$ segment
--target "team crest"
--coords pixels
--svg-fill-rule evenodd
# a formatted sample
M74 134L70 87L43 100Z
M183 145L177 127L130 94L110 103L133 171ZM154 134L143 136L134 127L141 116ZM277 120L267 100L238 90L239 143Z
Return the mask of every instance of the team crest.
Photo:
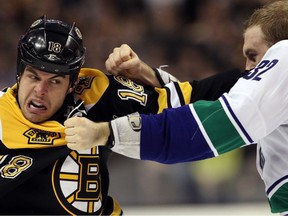
M82 93L85 89L89 89L91 86L92 80L93 82L94 77L86 76L84 77L80 77L79 81L76 87L75 86L75 91L73 91L77 94L82 94Z
M61 206L65 207L66 211L72 214L72 212L78 215L82 214L89 215L100 215L102 208L102 201L101 184L99 166L100 160L97 148L93 148L88 150L81 151L73 151L65 158L59 160L55 163L52 176L52 181L54 192Z
M54 140L59 139L61 138L61 134L56 132L50 132L33 128L32 128L28 130L23 134L29 139L28 142L30 144L34 144L49 145L53 145L54 141Z

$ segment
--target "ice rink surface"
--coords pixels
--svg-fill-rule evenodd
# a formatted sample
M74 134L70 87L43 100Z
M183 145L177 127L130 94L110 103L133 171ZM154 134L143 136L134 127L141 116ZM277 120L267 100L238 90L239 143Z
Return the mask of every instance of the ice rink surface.
M219 215L224 216L222 215L237 216L277 216L280 214L272 214L268 205L268 203L253 203L251 204L222 204L216 205L188 205L166 206L129 206L123 207L124 215L132 215L130 216L137 215L150 215L152 216L163 215L191 216L210 216Z

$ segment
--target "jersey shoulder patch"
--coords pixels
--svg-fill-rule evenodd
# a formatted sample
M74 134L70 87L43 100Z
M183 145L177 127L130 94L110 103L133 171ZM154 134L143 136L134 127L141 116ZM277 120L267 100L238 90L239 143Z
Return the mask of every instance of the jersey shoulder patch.
M74 91L75 93L79 95L81 99L85 101L85 104L93 104L97 103L107 89L109 85L109 80L106 74L99 70L90 68L82 68L80 71L79 77L79 81Z

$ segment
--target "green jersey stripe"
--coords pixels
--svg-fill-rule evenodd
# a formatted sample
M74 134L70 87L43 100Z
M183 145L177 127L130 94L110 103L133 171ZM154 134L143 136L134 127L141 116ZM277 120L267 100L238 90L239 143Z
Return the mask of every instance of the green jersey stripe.
M199 101L194 104L194 108L198 116L201 121L203 126L213 145L217 150L218 154L222 154L226 152L237 148L245 144L244 140L242 138L231 122L221 104L219 100L212 103L207 101Z
M273 195L269 200L269 203L271 208L271 212L273 213L284 212L288 211L288 199L287 194L288 188L288 184L287 182L281 186Z

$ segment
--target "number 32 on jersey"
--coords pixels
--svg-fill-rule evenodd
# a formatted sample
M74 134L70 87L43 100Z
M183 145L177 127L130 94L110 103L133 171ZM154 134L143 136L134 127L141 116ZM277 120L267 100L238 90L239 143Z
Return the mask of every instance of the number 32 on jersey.
M262 79L261 76L262 75L268 71L275 66L278 62L278 61L279 60L275 59L271 61L269 60L264 60L259 63L256 67L257 68L252 69L246 76L243 76L243 78L249 80L253 80L260 81Z

